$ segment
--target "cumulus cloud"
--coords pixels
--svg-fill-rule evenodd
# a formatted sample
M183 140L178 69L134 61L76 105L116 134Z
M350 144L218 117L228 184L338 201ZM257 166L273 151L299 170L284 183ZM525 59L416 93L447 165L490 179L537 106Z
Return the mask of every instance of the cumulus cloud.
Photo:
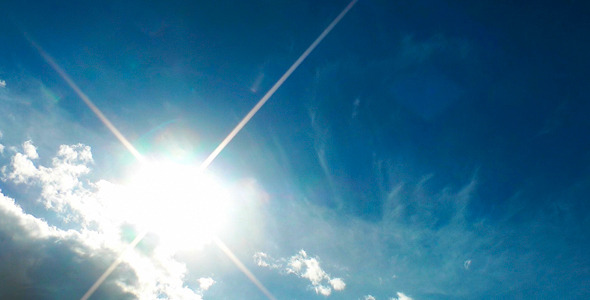
M39 158L38 154L36 150L37 149L33 144L31 140L27 141L23 144L24 155L30 159L37 159Z
M331 295L332 290L341 291L345 289L346 285L344 281L340 278L333 278L320 267L320 263L318 257L309 257L305 250L300 250L298 253L287 259L283 258L279 259L274 259L267 254L262 252L258 252L253 256L258 266L274 269L278 269L289 274L293 274L301 278L309 280L311 284L311 288L318 294L326 296Z
M373 296L371 295L367 295L365 296L364 296L363 300L375 300L377 299Z
M25 183L29 178L33 178L37 176L38 171L31 160L25 155L21 153L18 153L11 158L11 163L12 171L6 172L7 169L5 165L3 168L4 178L12 180L17 183Z
M199 278L198 280L200 289L204 291L208 290L215 282L216 281L209 277L205 277L207 278Z
M0 80L0 88L5 88L6 86L6 81L2 80Z
M39 158L36 148L30 140L23 144L23 153L18 152L12 157L10 167L3 169L5 179L13 180L16 183L29 183L38 185L42 187L42 191L41 195L46 207L54 207L59 211L63 210L67 205L78 211L80 203L83 199L84 190L80 181L80 177L87 174L90 170L88 166L92 161L92 156L90 147L81 144L75 145L61 145L56 157L52 158L52 166L48 167L41 166L37 167L33 161Z
M346 286L345 282L340 278L334 278L330 280L330 285L335 289L333 290L339 291L344 290Z
M273 269L278 269L282 268L282 264L275 262L275 260L267 254L263 252L258 252L253 255L255 261L258 266Z
M0 192L0 238L2 249L0 257L0 281L3 283L0 288L0 299L26 299L43 298L47 299L70 298L79 298L92 283L107 261L114 260L114 252L103 249L92 249L85 245L85 236L79 232L73 231L66 231L50 226L42 220L24 212L13 200ZM127 290L136 283L135 273L129 271L127 264L123 264L104 284L100 291L99 296L111 298L126 299L134 298ZM59 289L54 288L59 285Z
M123 189L116 184L103 180L94 183L82 178L89 173L93 161L90 147L81 144L61 146L49 166L38 165L39 157L32 142L23 143L22 150L16 149L8 165L2 167L2 181L40 188L40 198L46 213L35 215L25 212L14 199L0 193L0 265L9 267L0 269L0 282L11 283L0 287L0 299L35 298L80 298L92 284L127 245L125 216L115 211L120 205L105 211L113 201L120 203L122 196L115 194ZM97 291L97 298L120 299L153 299L163 297L173 299L202 299L202 294L216 282L211 278L200 278L196 288L189 288L184 279L187 269L185 264L177 260L172 250L155 242L151 244L147 241L139 245L139 249L127 253L117 269ZM46 215L62 217L64 222L44 221ZM54 287L60 285L59 296ZM60 276L50 276L58 271Z

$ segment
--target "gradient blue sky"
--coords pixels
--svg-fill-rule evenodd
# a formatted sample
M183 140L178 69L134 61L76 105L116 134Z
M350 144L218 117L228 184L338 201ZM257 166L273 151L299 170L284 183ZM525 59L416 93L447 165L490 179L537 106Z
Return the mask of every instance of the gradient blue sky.
M590 295L590 117L589 84L590 74L590 6L583 1L542 1L514 4L509 1L400 1L360 0L209 168L237 194L232 218L220 238L277 299L587 299ZM124 1L23 1L3 2L0 15L0 298L45 299L79 299L112 261L130 234L128 225L117 225L120 244L106 236L102 224L86 222L102 213L82 208L104 200L107 187L124 185L137 162L28 41L33 40L57 62L141 153L151 158L170 159L194 166L200 163L348 3L344 1ZM149 235L135 251L154 266L155 279L148 279L132 261L123 263L96 293L93 299L177 298L212 299L267 299L215 244L158 257L159 239ZM150 283L162 289L157 294L139 294Z

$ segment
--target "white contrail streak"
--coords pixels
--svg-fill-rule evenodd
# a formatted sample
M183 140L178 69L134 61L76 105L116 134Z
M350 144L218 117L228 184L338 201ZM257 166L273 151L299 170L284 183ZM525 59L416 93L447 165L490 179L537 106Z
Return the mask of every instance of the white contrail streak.
M220 153L242 129L287 79L299 66L340 21L355 4L359 0L352 0L344 9L326 28L292 65L272 87L259 101L237 125L220 144L203 162L200 167L202 169L206 169Z

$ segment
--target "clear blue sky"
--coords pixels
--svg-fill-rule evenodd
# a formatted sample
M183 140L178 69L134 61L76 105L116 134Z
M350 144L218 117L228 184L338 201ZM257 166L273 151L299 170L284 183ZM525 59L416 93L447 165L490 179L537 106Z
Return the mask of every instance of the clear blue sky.
M590 297L590 117L589 87L590 71L590 6L583 1L540 1L516 5L506 1L402 1L360 0L208 168L232 193L226 226L216 234L276 299L585 299ZM32 1L3 2L0 13L0 298L43 299L79 299L138 231L135 216L145 213L104 207L124 207L127 200L118 193L132 182L138 162L41 55L34 42L58 64L142 155L154 161L172 161L183 166L198 166L347 4L347 0L321 1ZM207 242L192 250L165 249L164 238L151 232L133 252L137 259L126 259L93 296L97 299L176 299L268 299L215 243ZM187 240L200 229L185 225Z

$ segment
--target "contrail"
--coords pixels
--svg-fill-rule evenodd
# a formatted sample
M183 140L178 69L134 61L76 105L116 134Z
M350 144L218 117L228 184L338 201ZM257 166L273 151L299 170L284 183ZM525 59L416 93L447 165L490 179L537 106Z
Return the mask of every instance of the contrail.
M352 0L301 55L258 102L227 136L220 144L201 164L199 168L201 171L205 170L231 141L243 128L278 89L341 20L356 3L359 0ZM144 157L139 152L110 121L59 65L54 61L55 60L30 38L25 33L25 37L44 59L66 82L103 123L128 150L132 154L141 162L145 161ZM138 235L118 257L97 280L86 293L82 296L81 300L88 300L92 295L116 268L123 260L125 254L135 248L140 241L144 238L147 232L143 232ZM249 279L264 294L271 300L277 300L255 276L233 253L220 239L216 238L213 240L216 244Z
M326 28L292 65L272 87L259 101L237 125L220 144L203 162L200 167L200 169L206 169L220 153L242 129L287 79L299 66L340 21L346 14L356 3L359 0L352 0L344 9Z

